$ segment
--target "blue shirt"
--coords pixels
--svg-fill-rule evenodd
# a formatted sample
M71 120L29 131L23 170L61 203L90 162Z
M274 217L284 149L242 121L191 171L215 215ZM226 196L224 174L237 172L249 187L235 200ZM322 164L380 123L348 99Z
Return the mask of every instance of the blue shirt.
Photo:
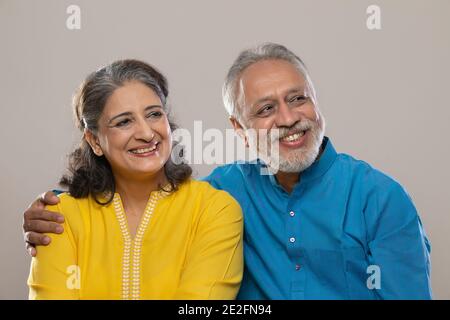
M261 174L264 165L260 162L248 163L236 163L216 168L206 179L216 188L228 191L240 204L244 213L244 248L245 270L238 299L431 299L430 274L430 244L425 234L418 214L409 196L400 184L364 162L345 154L337 154L329 139L325 138L323 144L324 150L320 158L301 174L301 178L290 194L281 187L274 176Z

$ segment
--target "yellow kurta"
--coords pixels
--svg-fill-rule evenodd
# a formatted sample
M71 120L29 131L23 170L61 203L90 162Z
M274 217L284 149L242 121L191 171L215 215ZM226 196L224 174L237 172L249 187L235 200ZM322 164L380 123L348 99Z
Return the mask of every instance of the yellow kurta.
M59 235L51 234L52 242L48 247L38 247L37 257L33 258L28 282L30 299L234 299L238 291L242 277L243 267L242 231L243 227L242 212L237 202L227 192L216 190L205 182L191 180L182 184L176 192L169 194L159 191L152 192L135 237L131 238L120 197L116 192L112 204L104 206L97 204L92 197L76 199L65 193L60 196L60 204L46 208L61 213L65 216L64 233Z

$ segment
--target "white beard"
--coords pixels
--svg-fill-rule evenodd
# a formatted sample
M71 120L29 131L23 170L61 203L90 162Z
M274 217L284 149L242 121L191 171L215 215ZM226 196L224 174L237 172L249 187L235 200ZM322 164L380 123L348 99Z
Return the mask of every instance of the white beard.
M322 122L320 123L305 119L299 122L292 127L287 129L271 130L271 131L266 139L272 143L267 143L259 142L259 147L257 151L259 157L268 167L269 171L273 174L277 173L278 171L285 172L299 173L305 170L313 164L319 154L321 145L324 137L324 121L321 115ZM295 150L288 151L288 154L282 155L279 151L279 137L285 136L291 129L303 130L308 129L307 133L309 136L305 146ZM250 146L257 146L256 142L255 144L250 142Z

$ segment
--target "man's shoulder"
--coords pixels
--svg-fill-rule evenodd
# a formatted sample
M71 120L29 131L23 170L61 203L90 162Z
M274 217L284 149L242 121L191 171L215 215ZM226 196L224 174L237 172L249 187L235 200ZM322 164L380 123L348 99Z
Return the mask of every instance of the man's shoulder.
M395 178L388 174L373 166L364 160L358 159L348 154L343 153L339 153L336 160L337 169L348 172L351 179L360 183L367 189L378 189L386 191L390 191L395 190L400 191L404 191L402 186Z

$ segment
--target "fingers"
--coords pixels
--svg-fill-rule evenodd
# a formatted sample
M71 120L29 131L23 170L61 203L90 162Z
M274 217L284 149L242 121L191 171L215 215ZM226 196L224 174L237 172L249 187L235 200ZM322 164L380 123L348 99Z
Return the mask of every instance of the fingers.
M51 238L43 234L34 232L26 232L24 236L25 240L27 244L27 251L30 247L34 247L37 245L47 245L51 242Z
M62 226L58 223L50 221L40 220L34 219L32 220L26 220L23 227L25 232L46 233L54 233L59 234L63 232L63 226Z
M35 209L42 209L47 205L53 205L59 203L59 199L52 191L48 191L48 192L42 194L37 197L36 200L31 203L28 208Z
M26 248L28 252L31 255L29 256L35 257L37 253L36 248L30 244L31 243L26 242Z
M59 199L53 192L49 191L39 196L29 207L24 213L24 220L23 224L24 236L27 250L32 257L36 257L37 251L35 245L47 245L51 242L51 238L42 233L61 233L64 231L62 226L58 224L64 222L64 218L61 214L45 210L44 211L45 205L53 205L58 203Z
M54 205L60 202L59 198L51 191L47 191L47 192L41 195L40 196L39 200L46 205Z
M63 223L64 221L64 216L58 213L41 209L35 208L30 208L25 211L24 216L24 226L23 224L24 231L35 231L40 232L37 230L31 229L33 224L32 223L33 220L49 221L59 223ZM53 232L49 230L44 232Z

